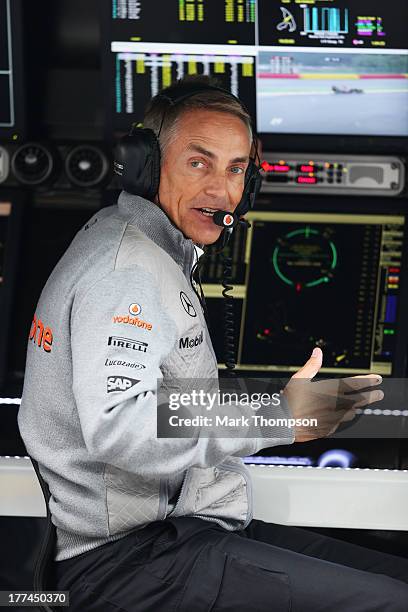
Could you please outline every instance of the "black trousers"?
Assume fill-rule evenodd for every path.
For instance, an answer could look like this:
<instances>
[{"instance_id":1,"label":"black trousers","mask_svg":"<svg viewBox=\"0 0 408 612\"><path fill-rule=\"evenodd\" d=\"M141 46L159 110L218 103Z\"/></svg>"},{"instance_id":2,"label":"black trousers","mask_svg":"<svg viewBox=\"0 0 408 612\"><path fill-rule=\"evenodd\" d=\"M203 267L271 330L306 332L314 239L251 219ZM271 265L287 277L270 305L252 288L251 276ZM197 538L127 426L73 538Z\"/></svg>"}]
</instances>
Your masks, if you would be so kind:
<instances>
[{"instance_id":1,"label":"black trousers","mask_svg":"<svg viewBox=\"0 0 408 612\"><path fill-rule=\"evenodd\" d=\"M70 591L70 610L78 612L336 612L408 612L408 559L381 553L305 530L253 520L246 530L231 533L214 523L196 518L182 517L153 523L123 538L68 560L57 562L57 588Z\"/></svg>"}]
</instances>

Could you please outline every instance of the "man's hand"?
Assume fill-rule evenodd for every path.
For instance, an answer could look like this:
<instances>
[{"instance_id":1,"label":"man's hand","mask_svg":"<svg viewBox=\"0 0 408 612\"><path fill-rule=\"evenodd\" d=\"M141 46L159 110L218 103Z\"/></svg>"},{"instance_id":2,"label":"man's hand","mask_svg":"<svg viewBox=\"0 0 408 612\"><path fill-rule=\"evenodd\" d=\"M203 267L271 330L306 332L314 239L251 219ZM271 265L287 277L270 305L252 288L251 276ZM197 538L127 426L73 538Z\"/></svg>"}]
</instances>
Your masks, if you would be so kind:
<instances>
[{"instance_id":1,"label":"man's hand","mask_svg":"<svg viewBox=\"0 0 408 612\"><path fill-rule=\"evenodd\" d=\"M293 375L282 393L287 400L293 419L316 419L317 425L303 425L295 427L295 442L302 442L324 437L332 434L342 422L352 420L355 416L356 409L383 399L384 395L381 390L371 388L383 382L381 376L373 374L336 379L332 379L310 382L322 367L322 350L316 347L311 356L304 366Z\"/></svg>"}]
</instances>

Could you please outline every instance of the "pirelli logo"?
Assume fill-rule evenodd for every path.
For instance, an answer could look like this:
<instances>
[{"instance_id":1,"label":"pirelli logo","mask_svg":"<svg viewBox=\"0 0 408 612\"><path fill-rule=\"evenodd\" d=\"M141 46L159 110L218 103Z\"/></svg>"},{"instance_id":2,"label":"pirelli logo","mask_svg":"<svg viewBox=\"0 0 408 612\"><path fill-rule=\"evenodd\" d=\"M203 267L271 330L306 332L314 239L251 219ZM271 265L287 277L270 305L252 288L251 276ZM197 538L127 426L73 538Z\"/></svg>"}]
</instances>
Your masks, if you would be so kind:
<instances>
[{"instance_id":1,"label":"pirelli logo","mask_svg":"<svg viewBox=\"0 0 408 612\"><path fill-rule=\"evenodd\" d=\"M126 338L115 336L110 336L108 339L108 345L118 348L122 348L147 353L148 343Z\"/></svg>"}]
</instances>

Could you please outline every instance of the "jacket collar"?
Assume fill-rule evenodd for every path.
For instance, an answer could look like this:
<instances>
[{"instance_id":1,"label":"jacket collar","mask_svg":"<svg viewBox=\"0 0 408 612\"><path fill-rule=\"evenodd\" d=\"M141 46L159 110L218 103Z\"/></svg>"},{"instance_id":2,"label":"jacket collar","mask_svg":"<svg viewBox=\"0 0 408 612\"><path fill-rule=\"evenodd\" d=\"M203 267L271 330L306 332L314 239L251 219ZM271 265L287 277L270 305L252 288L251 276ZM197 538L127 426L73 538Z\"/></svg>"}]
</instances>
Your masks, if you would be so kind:
<instances>
[{"instance_id":1,"label":"jacket collar","mask_svg":"<svg viewBox=\"0 0 408 612\"><path fill-rule=\"evenodd\" d=\"M119 196L118 203L119 212L127 216L131 215L129 223L136 226L149 238L169 254L178 265L182 268L184 273L189 276L194 256L194 245L192 240L186 238L182 233L171 221L162 209L156 204L141 197L122 191Z\"/></svg>"}]
</instances>

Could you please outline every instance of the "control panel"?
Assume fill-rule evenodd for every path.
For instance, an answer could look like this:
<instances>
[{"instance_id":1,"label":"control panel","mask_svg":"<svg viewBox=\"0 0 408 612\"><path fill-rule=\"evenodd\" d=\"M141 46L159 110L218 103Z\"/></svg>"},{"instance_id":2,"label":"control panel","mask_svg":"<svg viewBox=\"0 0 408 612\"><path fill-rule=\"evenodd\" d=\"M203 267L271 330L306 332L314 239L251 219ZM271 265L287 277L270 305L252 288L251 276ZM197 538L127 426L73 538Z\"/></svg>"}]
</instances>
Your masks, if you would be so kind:
<instances>
[{"instance_id":1,"label":"control panel","mask_svg":"<svg viewBox=\"0 0 408 612\"><path fill-rule=\"evenodd\" d=\"M321 154L292 154L265 152L261 163L261 170L263 178L262 192L315 192L337 194L364 194L398 196L404 188L405 170L403 161L397 157L341 156Z\"/></svg>"}]
</instances>

